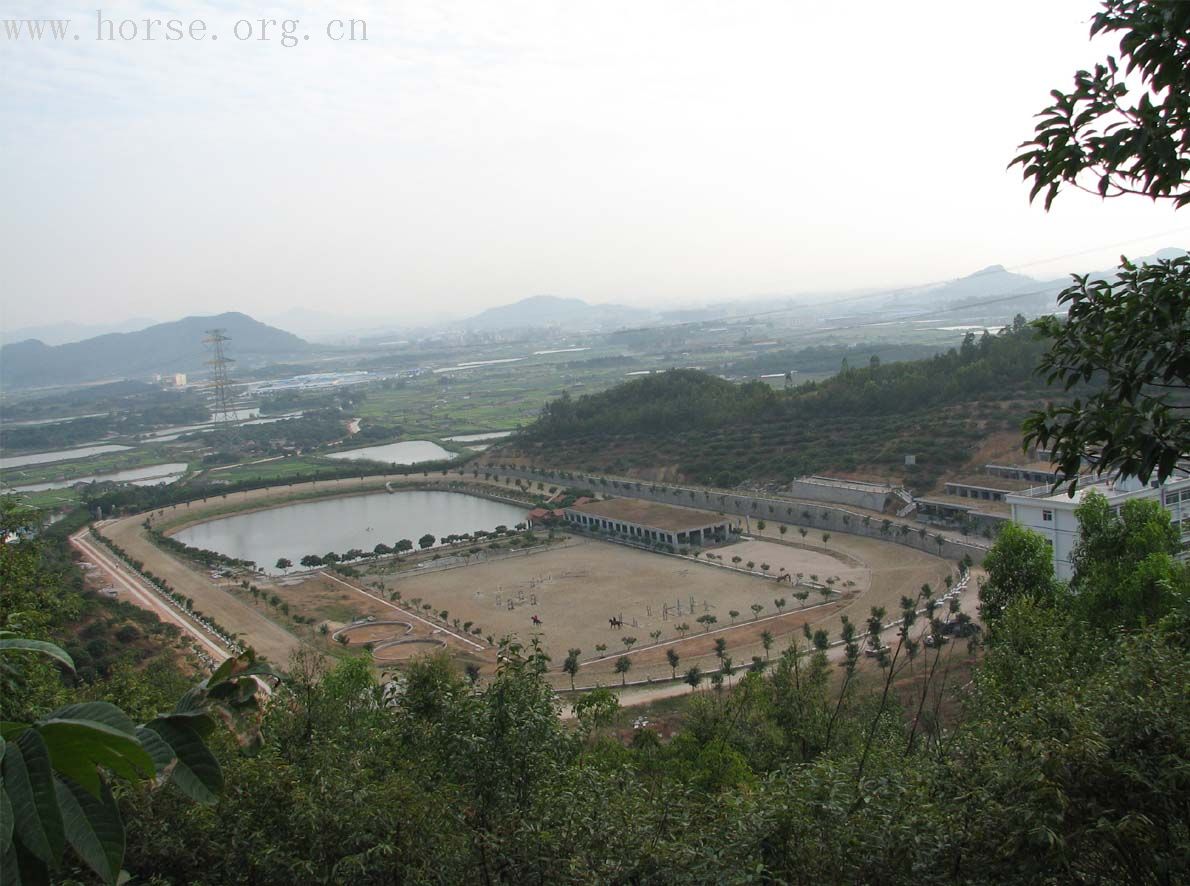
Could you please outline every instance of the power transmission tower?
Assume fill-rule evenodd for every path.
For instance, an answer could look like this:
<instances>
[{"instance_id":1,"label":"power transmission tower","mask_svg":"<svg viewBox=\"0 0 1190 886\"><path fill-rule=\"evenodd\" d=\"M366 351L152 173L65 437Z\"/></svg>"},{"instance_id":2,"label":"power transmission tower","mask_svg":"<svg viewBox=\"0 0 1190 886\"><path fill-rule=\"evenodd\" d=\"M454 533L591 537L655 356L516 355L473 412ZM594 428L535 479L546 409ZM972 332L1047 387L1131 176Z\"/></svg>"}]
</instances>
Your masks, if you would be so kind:
<instances>
[{"instance_id":1,"label":"power transmission tower","mask_svg":"<svg viewBox=\"0 0 1190 886\"><path fill-rule=\"evenodd\" d=\"M223 329L213 329L205 331L204 345L210 349L213 358L207 361L212 370L213 405L217 423L232 423L234 419L231 403L230 381L227 368L235 361L227 357L224 345L230 340Z\"/></svg>"}]
</instances>

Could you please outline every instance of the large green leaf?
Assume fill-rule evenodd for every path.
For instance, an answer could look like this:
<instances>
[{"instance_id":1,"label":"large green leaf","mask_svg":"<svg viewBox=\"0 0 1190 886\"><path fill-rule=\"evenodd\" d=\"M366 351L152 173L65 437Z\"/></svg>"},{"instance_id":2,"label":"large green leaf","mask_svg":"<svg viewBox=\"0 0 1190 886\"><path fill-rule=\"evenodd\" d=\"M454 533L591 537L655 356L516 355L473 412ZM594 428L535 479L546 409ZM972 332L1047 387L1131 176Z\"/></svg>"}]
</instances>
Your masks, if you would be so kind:
<instances>
[{"instance_id":1,"label":"large green leaf","mask_svg":"<svg viewBox=\"0 0 1190 886\"><path fill-rule=\"evenodd\" d=\"M22 883L15 844L0 844L0 882L7 886L18 886Z\"/></svg>"},{"instance_id":2,"label":"large green leaf","mask_svg":"<svg viewBox=\"0 0 1190 886\"><path fill-rule=\"evenodd\" d=\"M49 866L57 865L64 846L64 832L57 800L50 757L44 741L35 729L28 729L13 743L8 746L3 762L3 783L14 813L14 832L17 839L34 856Z\"/></svg>"},{"instance_id":3,"label":"large green leaf","mask_svg":"<svg viewBox=\"0 0 1190 886\"><path fill-rule=\"evenodd\" d=\"M61 809L66 840L84 862L106 882L116 883L121 869L125 847L125 831L118 809L106 785L97 799L80 786L63 777L55 780L59 805Z\"/></svg>"},{"instance_id":4,"label":"large green leaf","mask_svg":"<svg viewBox=\"0 0 1190 886\"><path fill-rule=\"evenodd\" d=\"M205 689L196 687L188 690L176 704L173 712L174 716L196 716L205 715L206 711L207 698Z\"/></svg>"},{"instance_id":5,"label":"large green leaf","mask_svg":"<svg viewBox=\"0 0 1190 886\"><path fill-rule=\"evenodd\" d=\"M15 814L10 800L2 782L0 782L0 852L4 851L12 839L15 820Z\"/></svg>"},{"instance_id":6,"label":"large green leaf","mask_svg":"<svg viewBox=\"0 0 1190 886\"><path fill-rule=\"evenodd\" d=\"M158 776L175 761L176 756L173 750L158 733L143 726L138 726L136 730L137 737L154 762Z\"/></svg>"},{"instance_id":7,"label":"large green leaf","mask_svg":"<svg viewBox=\"0 0 1190 886\"><path fill-rule=\"evenodd\" d=\"M128 735L135 735L135 725L121 709L115 705L105 701L93 701L67 705L56 710L50 714L50 718L94 721L113 728Z\"/></svg>"},{"instance_id":8,"label":"large green leaf","mask_svg":"<svg viewBox=\"0 0 1190 886\"><path fill-rule=\"evenodd\" d=\"M13 638L9 639L0 639L0 655L12 651L27 651L36 652L54 658L73 671L75 666L71 657L63 650L54 644L42 641L20 638Z\"/></svg>"},{"instance_id":9,"label":"large green leaf","mask_svg":"<svg viewBox=\"0 0 1190 886\"><path fill-rule=\"evenodd\" d=\"M37 730L45 741L55 770L69 777L87 789L94 796L99 797L101 781L96 766L103 766L131 781L153 776L156 771L153 759L141 745L134 732L127 734L108 725L92 720L70 719L54 717L38 724Z\"/></svg>"},{"instance_id":10,"label":"large green leaf","mask_svg":"<svg viewBox=\"0 0 1190 886\"><path fill-rule=\"evenodd\" d=\"M223 776L218 763L197 732L188 725L184 718L166 717L153 720L146 724L147 728L157 733L174 751L177 760L170 779L190 798L203 803L214 803L223 784Z\"/></svg>"},{"instance_id":11,"label":"large green leaf","mask_svg":"<svg viewBox=\"0 0 1190 886\"><path fill-rule=\"evenodd\" d=\"M0 737L7 740L15 739L22 732L30 727L30 724L13 721L0 721Z\"/></svg>"}]
</instances>

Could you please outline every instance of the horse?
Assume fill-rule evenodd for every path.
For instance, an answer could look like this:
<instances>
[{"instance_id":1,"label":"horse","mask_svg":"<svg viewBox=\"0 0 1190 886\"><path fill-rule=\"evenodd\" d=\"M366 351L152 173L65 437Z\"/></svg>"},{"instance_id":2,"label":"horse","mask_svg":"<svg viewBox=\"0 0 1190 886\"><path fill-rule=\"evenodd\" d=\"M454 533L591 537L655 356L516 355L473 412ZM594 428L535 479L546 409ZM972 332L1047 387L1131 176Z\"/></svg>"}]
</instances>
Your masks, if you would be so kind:
<instances>
[{"instance_id":1,"label":"horse","mask_svg":"<svg viewBox=\"0 0 1190 886\"><path fill-rule=\"evenodd\" d=\"M532 625L539 626L542 624L542 620L535 614L531 616Z\"/></svg>"}]
</instances>

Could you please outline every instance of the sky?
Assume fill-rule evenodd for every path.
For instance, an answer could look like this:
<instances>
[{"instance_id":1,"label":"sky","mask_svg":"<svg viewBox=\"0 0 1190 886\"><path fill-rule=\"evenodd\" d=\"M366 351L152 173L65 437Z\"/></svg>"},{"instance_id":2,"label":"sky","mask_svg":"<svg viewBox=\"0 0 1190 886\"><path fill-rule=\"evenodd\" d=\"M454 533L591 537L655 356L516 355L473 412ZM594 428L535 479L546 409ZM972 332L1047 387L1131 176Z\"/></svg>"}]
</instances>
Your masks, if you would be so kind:
<instances>
[{"instance_id":1,"label":"sky","mask_svg":"<svg viewBox=\"0 0 1190 886\"><path fill-rule=\"evenodd\" d=\"M1105 202L1073 191L1060 196L1051 212L1030 204L1018 169L1005 169L1049 95L1112 49L1087 37L1092 0L807 3L793 0L467 0L366 3L110 3L100 9L115 39L99 39L96 6L0 0L0 19L69 18L65 40L13 38L0 20L0 299L6 328L57 322L110 323L129 317L172 318L234 310L268 318L298 307L409 324L454 317L540 293L647 307L942 281L997 263L1040 278L1110 266L1116 256L1190 244L1190 215L1139 198ZM205 25L202 39L164 40L168 19ZM350 18L366 22L366 40L331 39ZM145 18L163 21L147 41ZM261 18L277 21L261 41Z\"/></svg>"}]
</instances>

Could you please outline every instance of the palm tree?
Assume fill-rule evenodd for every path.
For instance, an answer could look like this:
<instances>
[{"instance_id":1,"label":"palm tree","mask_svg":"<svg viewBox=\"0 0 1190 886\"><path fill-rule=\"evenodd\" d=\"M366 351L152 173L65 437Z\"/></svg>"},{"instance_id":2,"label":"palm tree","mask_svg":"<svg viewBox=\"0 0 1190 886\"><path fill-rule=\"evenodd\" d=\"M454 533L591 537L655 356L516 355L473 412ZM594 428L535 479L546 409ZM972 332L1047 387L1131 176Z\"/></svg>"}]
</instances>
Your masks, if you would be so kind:
<instances>
[{"instance_id":1,"label":"palm tree","mask_svg":"<svg viewBox=\"0 0 1190 886\"><path fill-rule=\"evenodd\" d=\"M824 544L829 542L831 535L828 531L828 533L823 533L822 538Z\"/></svg>"},{"instance_id":2,"label":"palm tree","mask_svg":"<svg viewBox=\"0 0 1190 886\"><path fill-rule=\"evenodd\" d=\"M622 641L626 647L627 650L630 651L633 645L637 644L637 639L633 636L626 636L622 637Z\"/></svg>"},{"instance_id":3,"label":"palm tree","mask_svg":"<svg viewBox=\"0 0 1190 886\"><path fill-rule=\"evenodd\" d=\"M738 610L729 610L729 615L731 619L733 625L735 621L740 614Z\"/></svg>"},{"instance_id":4,"label":"palm tree","mask_svg":"<svg viewBox=\"0 0 1190 886\"><path fill-rule=\"evenodd\" d=\"M676 669L680 661L679 653L671 647L666 652L667 661L670 665L673 679L676 679Z\"/></svg>"},{"instance_id":5,"label":"palm tree","mask_svg":"<svg viewBox=\"0 0 1190 886\"><path fill-rule=\"evenodd\" d=\"M787 604L787 600L784 596L779 598L775 598L773 602L779 613L781 613Z\"/></svg>"},{"instance_id":6,"label":"palm tree","mask_svg":"<svg viewBox=\"0 0 1190 886\"><path fill-rule=\"evenodd\" d=\"M675 626L675 630L679 633L680 637L684 638L689 631L690 627L688 623L683 622Z\"/></svg>"},{"instance_id":7,"label":"palm tree","mask_svg":"<svg viewBox=\"0 0 1190 886\"><path fill-rule=\"evenodd\" d=\"M595 649L597 653L599 653L602 658L607 649L607 644L600 643L595 645Z\"/></svg>"},{"instance_id":8,"label":"palm tree","mask_svg":"<svg viewBox=\"0 0 1190 886\"><path fill-rule=\"evenodd\" d=\"M615 672L621 675L622 681L622 686L626 685L626 676L632 665L631 661L626 655L620 657L615 664Z\"/></svg>"},{"instance_id":9,"label":"palm tree","mask_svg":"<svg viewBox=\"0 0 1190 886\"><path fill-rule=\"evenodd\" d=\"M580 667L579 657L581 654L581 649L577 648L570 648L567 656L562 667L563 671L569 675L572 689L575 690L575 677Z\"/></svg>"},{"instance_id":10,"label":"palm tree","mask_svg":"<svg viewBox=\"0 0 1190 886\"><path fill-rule=\"evenodd\" d=\"M649 636L653 643L656 643L659 639L662 633L662 630L653 630Z\"/></svg>"},{"instance_id":11,"label":"palm tree","mask_svg":"<svg viewBox=\"0 0 1190 886\"><path fill-rule=\"evenodd\" d=\"M807 536L807 529L804 527L799 527L798 530L803 539Z\"/></svg>"},{"instance_id":12,"label":"palm tree","mask_svg":"<svg viewBox=\"0 0 1190 886\"><path fill-rule=\"evenodd\" d=\"M750 608L754 615L754 620L758 619L759 615L763 609L763 604L755 603L750 606Z\"/></svg>"}]
</instances>

